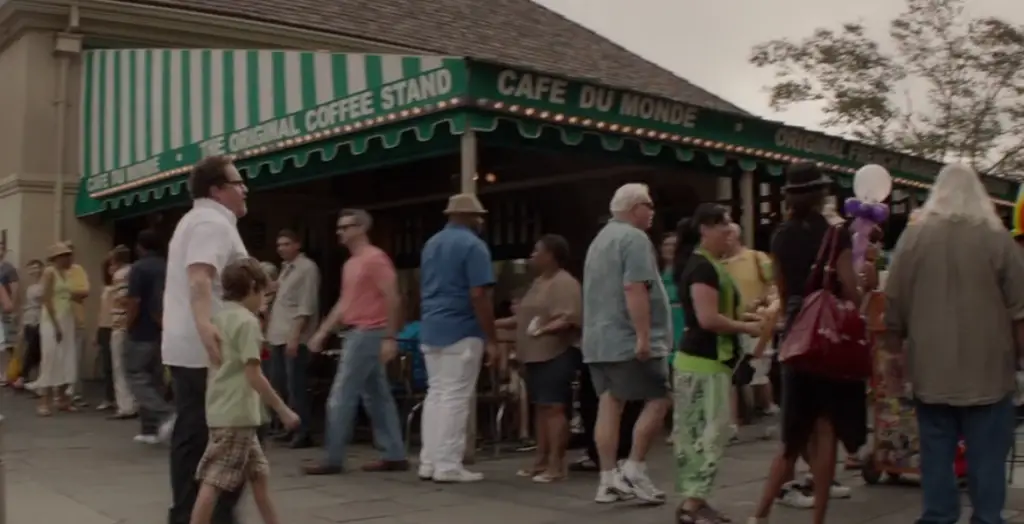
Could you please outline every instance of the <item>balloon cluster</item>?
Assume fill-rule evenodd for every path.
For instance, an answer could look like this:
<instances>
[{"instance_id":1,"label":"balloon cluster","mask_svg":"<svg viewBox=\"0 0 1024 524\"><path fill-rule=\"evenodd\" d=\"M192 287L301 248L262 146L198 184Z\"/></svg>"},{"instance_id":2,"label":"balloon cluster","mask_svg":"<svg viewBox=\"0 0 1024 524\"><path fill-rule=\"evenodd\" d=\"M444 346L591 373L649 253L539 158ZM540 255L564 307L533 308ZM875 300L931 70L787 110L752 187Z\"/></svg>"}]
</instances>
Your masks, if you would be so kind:
<instances>
[{"instance_id":1,"label":"balloon cluster","mask_svg":"<svg viewBox=\"0 0 1024 524\"><path fill-rule=\"evenodd\" d=\"M853 233L853 249L854 267L859 269L864 261L865 255L870 239L871 232L887 219L889 215L889 206L882 203L889 195L892 189L892 179L888 171L880 165L871 164L864 166L857 171L854 177L854 193L857 197L847 199L844 204L844 211L847 216L853 217L853 221L850 225L850 229Z\"/></svg>"},{"instance_id":2,"label":"balloon cluster","mask_svg":"<svg viewBox=\"0 0 1024 524\"><path fill-rule=\"evenodd\" d=\"M871 222L875 224L880 224L887 220L889 213L889 208L886 204L862 202L856 198L852 197L846 200L844 204L844 213L850 217L863 219Z\"/></svg>"}]
</instances>

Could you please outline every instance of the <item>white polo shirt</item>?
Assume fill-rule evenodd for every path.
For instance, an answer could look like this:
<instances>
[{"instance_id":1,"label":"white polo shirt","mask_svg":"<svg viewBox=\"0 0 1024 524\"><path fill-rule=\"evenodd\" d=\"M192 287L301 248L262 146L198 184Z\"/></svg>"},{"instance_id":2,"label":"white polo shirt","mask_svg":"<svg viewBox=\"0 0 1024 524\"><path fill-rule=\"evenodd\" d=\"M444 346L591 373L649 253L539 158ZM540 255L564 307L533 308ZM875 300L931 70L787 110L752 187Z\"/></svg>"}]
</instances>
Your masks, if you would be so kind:
<instances>
[{"instance_id":1,"label":"white polo shirt","mask_svg":"<svg viewBox=\"0 0 1024 524\"><path fill-rule=\"evenodd\" d=\"M162 356L164 365L192 368L208 368L208 358L198 333L192 311L187 269L192 264L209 264L217 270L212 285L212 314L216 314L222 306L222 288L220 274L229 263L249 255L237 231L237 217L223 205L210 199L196 199L192 209L183 216L176 227L169 244L163 306Z\"/></svg>"}]
</instances>

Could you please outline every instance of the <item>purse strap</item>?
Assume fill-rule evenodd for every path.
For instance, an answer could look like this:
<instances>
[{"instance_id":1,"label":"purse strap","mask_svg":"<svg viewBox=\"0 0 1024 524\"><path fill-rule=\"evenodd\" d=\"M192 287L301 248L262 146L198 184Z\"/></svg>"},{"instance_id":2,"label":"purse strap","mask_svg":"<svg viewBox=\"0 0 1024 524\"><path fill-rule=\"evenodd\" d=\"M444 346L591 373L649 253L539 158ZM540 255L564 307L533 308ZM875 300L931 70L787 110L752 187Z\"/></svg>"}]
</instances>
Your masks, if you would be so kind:
<instances>
[{"instance_id":1,"label":"purse strap","mask_svg":"<svg viewBox=\"0 0 1024 524\"><path fill-rule=\"evenodd\" d=\"M821 243L813 265L805 285L805 291L815 289L815 284L820 283L822 289L825 289L829 281L828 272L834 272L833 262L838 236L838 228L832 225L826 232L824 237Z\"/></svg>"},{"instance_id":2,"label":"purse strap","mask_svg":"<svg viewBox=\"0 0 1024 524\"><path fill-rule=\"evenodd\" d=\"M822 289L831 289L833 283L836 275L836 269L835 267L839 236L842 234L841 226L832 226L830 229L831 235L829 241L829 247L828 256L824 268L822 280Z\"/></svg>"}]
</instances>

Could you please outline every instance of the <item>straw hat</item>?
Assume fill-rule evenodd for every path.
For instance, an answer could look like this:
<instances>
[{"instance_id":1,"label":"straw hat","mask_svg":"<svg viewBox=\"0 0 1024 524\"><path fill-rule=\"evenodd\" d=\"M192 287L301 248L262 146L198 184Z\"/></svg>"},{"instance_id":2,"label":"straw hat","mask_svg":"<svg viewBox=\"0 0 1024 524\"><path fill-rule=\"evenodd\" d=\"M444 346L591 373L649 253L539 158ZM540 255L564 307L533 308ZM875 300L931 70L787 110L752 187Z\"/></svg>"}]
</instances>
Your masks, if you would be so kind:
<instances>
[{"instance_id":1,"label":"straw hat","mask_svg":"<svg viewBox=\"0 0 1024 524\"><path fill-rule=\"evenodd\" d=\"M72 252L71 248L66 244L62 242L58 242L50 246L48 250L48 259L52 260L60 256L66 255L70 255Z\"/></svg>"},{"instance_id":2,"label":"straw hat","mask_svg":"<svg viewBox=\"0 0 1024 524\"><path fill-rule=\"evenodd\" d=\"M444 211L445 215L460 214L482 215L487 213L477 197L473 194L467 193L461 193L451 196L449 199L447 207Z\"/></svg>"}]
</instances>

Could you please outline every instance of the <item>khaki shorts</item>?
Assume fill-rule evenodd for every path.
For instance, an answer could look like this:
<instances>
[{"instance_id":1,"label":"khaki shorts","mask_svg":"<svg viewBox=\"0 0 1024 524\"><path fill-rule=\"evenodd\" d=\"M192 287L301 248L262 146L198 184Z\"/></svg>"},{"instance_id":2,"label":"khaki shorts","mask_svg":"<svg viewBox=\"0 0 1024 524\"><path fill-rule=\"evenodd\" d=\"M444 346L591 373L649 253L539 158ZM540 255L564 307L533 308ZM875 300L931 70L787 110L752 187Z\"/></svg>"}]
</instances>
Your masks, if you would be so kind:
<instances>
[{"instance_id":1,"label":"khaki shorts","mask_svg":"<svg viewBox=\"0 0 1024 524\"><path fill-rule=\"evenodd\" d=\"M248 480L269 475L269 465L257 438L258 428L247 428L210 428L209 437L206 449L196 471L196 479L224 491L236 491Z\"/></svg>"}]
</instances>

